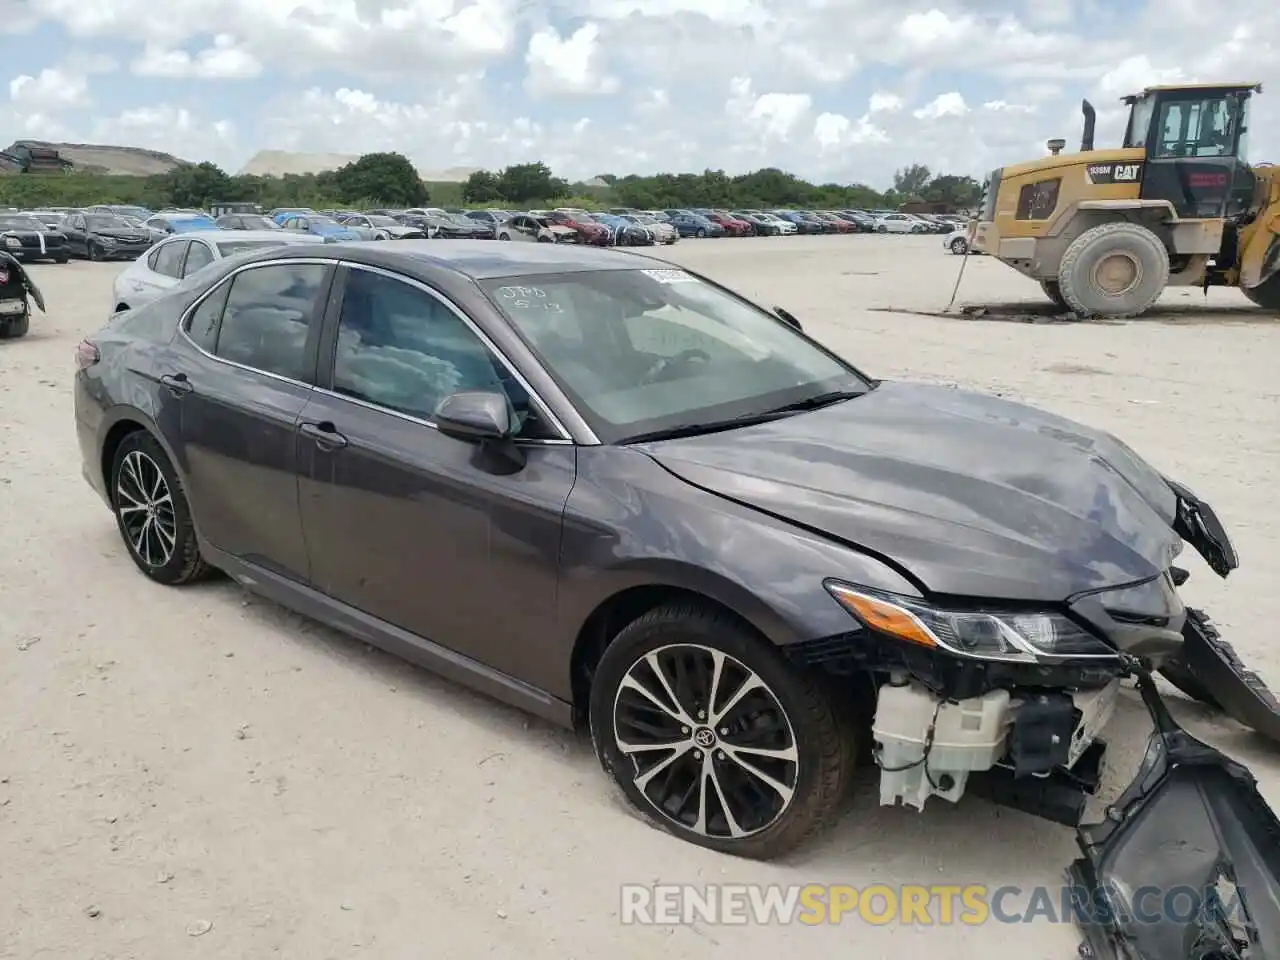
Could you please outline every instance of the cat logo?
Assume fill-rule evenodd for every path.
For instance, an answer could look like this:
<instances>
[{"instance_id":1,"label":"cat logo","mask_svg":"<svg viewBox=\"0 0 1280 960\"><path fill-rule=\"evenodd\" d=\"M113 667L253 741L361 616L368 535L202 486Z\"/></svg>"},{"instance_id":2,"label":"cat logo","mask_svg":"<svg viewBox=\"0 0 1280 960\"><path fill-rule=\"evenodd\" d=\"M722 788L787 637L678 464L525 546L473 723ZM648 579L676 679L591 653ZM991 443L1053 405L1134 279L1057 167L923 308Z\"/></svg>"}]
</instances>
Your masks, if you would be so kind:
<instances>
[{"instance_id":1,"label":"cat logo","mask_svg":"<svg viewBox=\"0 0 1280 960\"><path fill-rule=\"evenodd\" d=\"M1143 167L1141 163L1101 163L1088 165L1086 169L1086 174L1090 184L1101 185L1123 183L1136 183L1140 181Z\"/></svg>"}]
</instances>

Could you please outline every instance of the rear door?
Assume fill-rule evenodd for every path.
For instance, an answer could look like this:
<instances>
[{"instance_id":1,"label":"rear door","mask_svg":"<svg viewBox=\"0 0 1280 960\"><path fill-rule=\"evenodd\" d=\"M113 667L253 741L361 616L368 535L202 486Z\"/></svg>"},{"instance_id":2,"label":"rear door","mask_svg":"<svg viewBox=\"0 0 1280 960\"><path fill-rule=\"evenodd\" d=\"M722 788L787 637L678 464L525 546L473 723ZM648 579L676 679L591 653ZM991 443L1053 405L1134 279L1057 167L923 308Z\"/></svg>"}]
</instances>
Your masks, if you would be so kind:
<instances>
[{"instance_id":1,"label":"rear door","mask_svg":"<svg viewBox=\"0 0 1280 960\"><path fill-rule=\"evenodd\" d=\"M312 390L322 315L333 275L333 264L320 260L292 260L251 264L229 276L192 309L183 325L181 348L165 360L166 368L156 370L180 412L178 458L182 466L197 526L204 538L219 549L302 583L308 579L308 560L299 517L295 425Z\"/></svg>"},{"instance_id":2,"label":"rear door","mask_svg":"<svg viewBox=\"0 0 1280 960\"><path fill-rule=\"evenodd\" d=\"M507 673L531 677L553 660L541 646L552 634L562 514L576 474L575 448L525 386L461 312L431 289L390 273L346 265L341 304L328 321L318 386L303 410L297 434L301 508L314 586L337 600ZM519 468L438 432L431 421L438 403L451 392L469 389L504 391L523 420L519 443L526 462Z\"/></svg>"}]
</instances>

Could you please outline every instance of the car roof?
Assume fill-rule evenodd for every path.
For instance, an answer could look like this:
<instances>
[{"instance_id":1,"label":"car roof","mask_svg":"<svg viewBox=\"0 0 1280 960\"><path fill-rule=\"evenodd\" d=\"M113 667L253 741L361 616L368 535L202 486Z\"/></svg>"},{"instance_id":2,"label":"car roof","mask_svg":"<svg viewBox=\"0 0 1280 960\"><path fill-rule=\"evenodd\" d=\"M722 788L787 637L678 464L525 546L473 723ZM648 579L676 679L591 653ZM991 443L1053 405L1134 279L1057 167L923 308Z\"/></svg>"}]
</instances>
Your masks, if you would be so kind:
<instances>
[{"instance_id":1,"label":"car roof","mask_svg":"<svg viewBox=\"0 0 1280 960\"><path fill-rule=\"evenodd\" d=\"M506 244L482 240L399 240L394 245L371 243L325 244L325 256L350 262L401 270L410 274L445 270L472 280L484 280L504 277L635 269L666 265L664 261L634 253L588 246L541 244ZM288 259L300 253L279 247L254 256L254 262Z\"/></svg>"},{"instance_id":2,"label":"car roof","mask_svg":"<svg viewBox=\"0 0 1280 960\"><path fill-rule=\"evenodd\" d=\"M189 239L202 238L215 242L225 240L268 240L283 241L289 243L324 243L323 239L307 234L293 234L287 231L275 230L226 230L219 229L202 231L194 234L181 234L178 238Z\"/></svg>"}]
</instances>

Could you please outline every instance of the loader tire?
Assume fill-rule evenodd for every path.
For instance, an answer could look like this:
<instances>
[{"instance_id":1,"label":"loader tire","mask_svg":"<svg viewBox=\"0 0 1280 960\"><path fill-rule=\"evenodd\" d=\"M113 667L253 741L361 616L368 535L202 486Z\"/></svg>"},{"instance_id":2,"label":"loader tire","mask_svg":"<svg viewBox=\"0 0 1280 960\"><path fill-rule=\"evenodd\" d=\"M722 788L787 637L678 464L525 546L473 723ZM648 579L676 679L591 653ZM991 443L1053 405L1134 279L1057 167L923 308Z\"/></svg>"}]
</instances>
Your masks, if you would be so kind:
<instances>
[{"instance_id":1,"label":"loader tire","mask_svg":"<svg viewBox=\"0 0 1280 960\"><path fill-rule=\"evenodd\" d=\"M1168 252L1158 237L1146 227L1125 221L1102 224L1085 231L1068 248L1060 264L1058 283L1063 299L1077 316L1117 319L1141 315L1158 299L1167 284L1170 272Z\"/></svg>"},{"instance_id":2,"label":"loader tire","mask_svg":"<svg viewBox=\"0 0 1280 960\"><path fill-rule=\"evenodd\" d=\"M1070 312L1071 308L1063 297L1061 291L1058 281L1049 280L1039 282L1043 291L1048 298L1061 309Z\"/></svg>"},{"instance_id":3,"label":"loader tire","mask_svg":"<svg viewBox=\"0 0 1280 960\"><path fill-rule=\"evenodd\" d=\"M1280 312L1280 272L1273 275L1264 282L1253 288L1241 288L1242 293L1254 304L1266 310Z\"/></svg>"}]
</instances>

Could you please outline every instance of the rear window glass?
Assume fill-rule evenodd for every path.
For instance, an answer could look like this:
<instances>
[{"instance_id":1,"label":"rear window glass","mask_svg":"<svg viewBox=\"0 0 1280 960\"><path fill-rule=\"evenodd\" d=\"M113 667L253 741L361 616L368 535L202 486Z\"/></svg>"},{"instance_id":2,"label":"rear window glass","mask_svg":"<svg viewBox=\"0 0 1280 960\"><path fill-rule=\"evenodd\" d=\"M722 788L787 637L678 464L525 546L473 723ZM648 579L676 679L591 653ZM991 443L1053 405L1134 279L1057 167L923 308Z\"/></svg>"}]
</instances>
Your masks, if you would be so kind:
<instances>
[{"instance_id":1,"label":"rear window glass","mask_svg":"<svg viewBox=\"0 0 1280 960\"><path fill-rule=\"evenodd\" d=\"M249 251L265 249L284 245L285 241L265 240L257 241L232 241L218 242L217 247L220 255L225 258Z\"/></svg>"}]
</instances>

